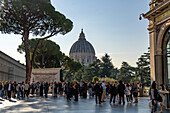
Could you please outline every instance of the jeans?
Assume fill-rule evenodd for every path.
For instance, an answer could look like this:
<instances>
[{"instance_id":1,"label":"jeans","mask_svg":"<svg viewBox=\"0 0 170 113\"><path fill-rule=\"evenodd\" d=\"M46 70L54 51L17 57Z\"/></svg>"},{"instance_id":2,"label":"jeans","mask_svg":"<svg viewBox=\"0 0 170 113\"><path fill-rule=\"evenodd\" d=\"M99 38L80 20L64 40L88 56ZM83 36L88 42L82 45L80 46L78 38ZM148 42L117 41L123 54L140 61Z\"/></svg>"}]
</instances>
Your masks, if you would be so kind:
<instances>
[{"instance_id":1,"label":"jeans","mask_svg":"<svg viewBox=\"0 0 170 113\"><path fill-rule=\"evenodd\" d=\"M153 102L154 107L153 110L155 113L157 110L158 102L159 101L155 100L156 102L155 104L154 100L152 100Z\"/></svg>"},{"instance_id":2,"label":"jeans","mask_svg":"<svg viewBox=\"0 0 170 113\"><path fill-rule=\"evenodd\" d=\"M36 96L39 96L39 93L37 88L36 91Z\"/></svg>"},{"instance_id":3,"label":"jeans","mask_svg":"<svg viewBox=\"0 0 170 113\"><path fill-rule=\"evenodd\" d=\"M88 92L89 92L89 96L92 96L92 89L89 89Z\"/></svg>"},{"instance_id":4,"label":"jeans","mask_svg":"<svg viewBox=\"0 0 170 113\"><path fill-rule=\"evenodd\" d=\"M48 96L48 89L46 87L44 90L45 96L46 99Z\"/></svg>"},{"instance_id":5,"label":"jeans","mask_svg":"<svg viewBox=\"0 0 170 113\"><path fill-rule=\"evenodd\" d=\"M3 99L4 91L5 90L1 90L0 98L1 96Z\"/></svg>"},{"instance_id":6,"label":"jeans","mask_svg":"<svg viewBox=\"0 0 170 113\"><path fill-rule=\"evenodd\" d=\"M21 92L19 91L17 91L17 99L20 99Z\"/></svg>"}]
</instances>

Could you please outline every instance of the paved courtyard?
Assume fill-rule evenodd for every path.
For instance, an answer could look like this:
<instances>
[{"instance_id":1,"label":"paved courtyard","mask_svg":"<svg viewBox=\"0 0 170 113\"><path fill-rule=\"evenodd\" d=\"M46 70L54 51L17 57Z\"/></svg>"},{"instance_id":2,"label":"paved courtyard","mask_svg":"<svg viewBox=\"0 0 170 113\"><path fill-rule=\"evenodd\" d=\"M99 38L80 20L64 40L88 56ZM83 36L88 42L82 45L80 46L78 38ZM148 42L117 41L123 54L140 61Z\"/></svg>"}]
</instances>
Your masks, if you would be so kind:
<instances>
[{"instance_id":1,"label":"paved courtyard","mask_svg":"<svg viewBox=\"0 0 170 113\"><path fill-rule=\"evenodd\" d=\"M38 97L31 97L30 99L26 100L22 100L18 101L13 99L12 101L6 100L2 101L1 99L0 109L0 113L114 113L150 113L150 108L148 102L148 98L140 98L138 104L127 104L127 103L123 106L124 105L119 105L115 104L115 105L112 104L110 105L107 99L106 102L100 105L96 105L95 103L95 99L94 98L88 99L79 99L79 102L75 102L73 101L69 102L68 103L64 97L59 97L55 99L50 96L47 99ZM168 110L166 113L170 112L170 110Z\"/></svg>"}]
</instances>

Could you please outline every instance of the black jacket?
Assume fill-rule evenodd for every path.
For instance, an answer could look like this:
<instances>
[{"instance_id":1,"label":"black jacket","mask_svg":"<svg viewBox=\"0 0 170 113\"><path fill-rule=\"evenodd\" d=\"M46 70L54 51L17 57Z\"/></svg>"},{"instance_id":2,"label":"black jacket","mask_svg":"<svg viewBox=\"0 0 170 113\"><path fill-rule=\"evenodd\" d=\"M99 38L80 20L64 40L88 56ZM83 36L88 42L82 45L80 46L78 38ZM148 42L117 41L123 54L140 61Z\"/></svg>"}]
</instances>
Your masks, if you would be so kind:
<instances>
[{"instance_id":1,"label":"black jacket","mask_svg":"<svg viewBox=\"0 0 170 113\"><path fill-rule=\"evenodd\" d=\"M113 95L117 95L117 91L118 93L117 88L118 87L112 86L111 86L109 92L109 93Z\"/></svg>"},{"instance_id":2,"label":"black jacket","mask_svg":"<svg viewBox=\"0 0 170 113\"><path fill-rule=\"evenodd\" d=\"M7 91L12 91L13 89L13 84L11 84L11 88L12 89L8 90L9 86L9 84L7 84Z\"/></svg>"},{"instance_id":3,"label":"black jacket","mask_svg":"<svg viewBox=\"0 0 170 113\"><path fill-rule=\"evenodd\" d=\"M120 94L124 94L125 89L125 85L123 84L119 84L118 87L118 93Z\"/></svg>"},{"instance_id":4,"label":"black jacket","mask_svg":"<svg viewBox=\"0 0 170 113\"><path fill-rule=\"evenodd\" d=\"M94 86L95 93L98 94L102 94L103 93L103 89L101 85L97 84Z\"/></svg>"}]
</instances>

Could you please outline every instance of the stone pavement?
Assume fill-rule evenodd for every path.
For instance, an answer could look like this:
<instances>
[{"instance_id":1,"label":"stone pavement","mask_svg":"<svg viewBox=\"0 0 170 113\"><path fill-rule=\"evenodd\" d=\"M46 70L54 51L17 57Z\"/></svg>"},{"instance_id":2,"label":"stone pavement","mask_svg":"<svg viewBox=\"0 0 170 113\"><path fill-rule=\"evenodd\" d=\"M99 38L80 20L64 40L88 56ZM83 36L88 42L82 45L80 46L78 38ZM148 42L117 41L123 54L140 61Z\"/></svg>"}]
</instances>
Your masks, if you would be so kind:
<instances>
[{"instance_id":1,"label":"stone pavement","mask_svg":"<svg viewBox=\"0 0 170 113\"><path fill-rule=\"evenodd\" d=\"M52 97L50 95L48 99L37 97L32 97L29 99L17 101L17 100L12 99L12 101L7 100L1 101L3 100L0 100L1 104L0 105L0 113L150 113L150 109L148 102L148 98L140 98L138 104L131 104L119 105L115 104L115 105L112 104L110 105L107 99L103 104L99 105L96 105L95 103L95 99L93 98L89 99L79 99L78 103L73 101L69 102L68 103L64 97L59 97L55 99ZM164 113L170 113L170 110ZM160 110L161 109L157 110L160 111Z\"/></svg>"}]
</instances>

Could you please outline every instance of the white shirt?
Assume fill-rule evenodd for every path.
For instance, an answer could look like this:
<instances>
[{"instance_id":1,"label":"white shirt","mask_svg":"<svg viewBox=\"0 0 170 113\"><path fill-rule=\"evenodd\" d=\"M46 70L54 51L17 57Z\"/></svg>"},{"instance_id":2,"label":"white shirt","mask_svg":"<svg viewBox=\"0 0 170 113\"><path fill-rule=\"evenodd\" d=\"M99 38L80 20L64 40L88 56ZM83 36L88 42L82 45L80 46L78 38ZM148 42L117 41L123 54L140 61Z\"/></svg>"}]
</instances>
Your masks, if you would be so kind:
<instances>
[{"instance_id":1,"label":"white shirt","mask_svg":"<svg viewBox=\"0 0 170 113\"><path fill-rule=\"evenodd\" d=\"M8 89L8 91L11 91L11 84L9 84Z\"/></svg>"},{"instance_id":2,"label":"white shirt","mask_svg":"<svg viewBox=\"0 0 170 113\"><path fill-rule=\"evenodd\" d=\"M105 83L102 83L103 90L107 90L106 89Z\"/></svg>"}]
</instances>

